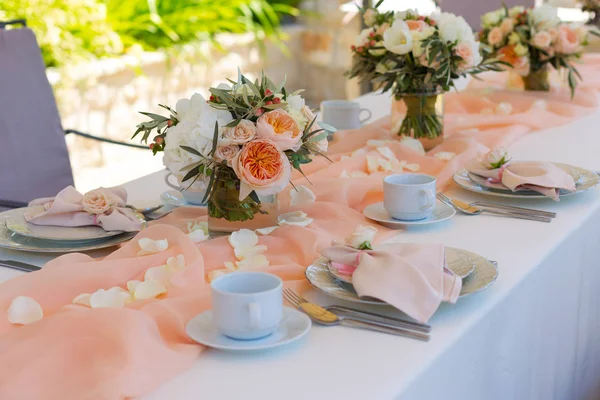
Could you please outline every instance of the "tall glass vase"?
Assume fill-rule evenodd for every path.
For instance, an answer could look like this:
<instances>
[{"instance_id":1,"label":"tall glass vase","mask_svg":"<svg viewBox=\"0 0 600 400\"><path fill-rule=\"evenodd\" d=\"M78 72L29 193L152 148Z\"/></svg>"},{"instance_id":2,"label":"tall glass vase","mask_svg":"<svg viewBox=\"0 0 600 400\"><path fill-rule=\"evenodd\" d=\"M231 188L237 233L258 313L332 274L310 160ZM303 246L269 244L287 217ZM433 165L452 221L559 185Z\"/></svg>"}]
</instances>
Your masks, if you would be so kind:
<instances>
[{"instance_id":1,"label":"tall glass vase","mask_svg":"<svg viewBox=\"0 0 600 400\"><path fill-rule=\"evenodd\" d=\"M222 169L217 173L208 204L208 227L210 237L224 236L241 229L255 229L276 226L279 213L278 195L248 197L240 201L239 196L240 185L233 172L228 169Z\"/></svg>"},{"instance_id":2,"label":"tall glass vase","mask_svg":"<svg viewBox=\"0 0 600 400\"><path fill-rule=\"evenodd\" d=\"M395 99L392 103L392 126L397 135L413 137L421 142L426 150L429 150L443 142L444 138L443 134L444 130L443 124L444 114L444 100L442 91L422 93L400 93L395 95Z\"/></svg>"},{"instance_id":3,"label":"tall glass vase","mask_svg":"<svg viewBox=\"0 0 600 400\"><path fill-rule=\"evenodd\" d=\"M522 77L525 90L534 91L550 91L549 70L547 64L541 68L537 70L531 70L527 76Z\"/></svg>"}]
</instances>

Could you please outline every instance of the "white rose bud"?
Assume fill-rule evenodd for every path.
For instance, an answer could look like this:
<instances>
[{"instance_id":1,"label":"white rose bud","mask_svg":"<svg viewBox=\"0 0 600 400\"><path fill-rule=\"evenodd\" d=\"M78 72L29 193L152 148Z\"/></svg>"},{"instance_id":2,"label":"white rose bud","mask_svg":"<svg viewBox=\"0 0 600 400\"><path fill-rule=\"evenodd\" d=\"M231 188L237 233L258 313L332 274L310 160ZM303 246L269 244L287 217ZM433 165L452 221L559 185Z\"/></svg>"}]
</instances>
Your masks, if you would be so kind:
<instances>
[{"instance_id":1,"label":"white rose bud","mask_svg":"<svg viewBox=\"0 0 600 400\"><path fill-rule=\"evenodd\" d=\"M483 164L486 168L490 169L494 169L499 168L510 161L507 150L503 148L496 148L485 155L483 159Z\"/></svg>"},{"instance_id":2,"label":"white rose bud","mask_svg":"<svg viewBox=\"0 0 600 400\"><path fill-rule=\"evenodd\" d=\"M378 13L375 9L370 8L365 11L365 12L363 17L364 21L367 26L372 26L375 24Z\"/></svg>"},{"instance_id":3,"label":"white rose bud","mask_svg":"<svg viewBox=\"0 0 600 400\"><path fill-rule=\"evenodd\" d=\"M105 191L104 189L100 188L89 192L84 195L82 202L83 209L87 212L91 214L102 214L111 209L113 205L113 201L112 197L109 192Z\"/></svg>"},{"instance_id":4,"label":"white rose bud","mask_svg":"<svg viewBox=\"0 0 600 400\"><path fill-rule=\"evenodd\" d=\"M372 249L371 244L375 237L378 231L374 227L368 226L359 226L355 231L346 238L345 241L347 245L361 250Z\"/></svg>"}]
</instances>

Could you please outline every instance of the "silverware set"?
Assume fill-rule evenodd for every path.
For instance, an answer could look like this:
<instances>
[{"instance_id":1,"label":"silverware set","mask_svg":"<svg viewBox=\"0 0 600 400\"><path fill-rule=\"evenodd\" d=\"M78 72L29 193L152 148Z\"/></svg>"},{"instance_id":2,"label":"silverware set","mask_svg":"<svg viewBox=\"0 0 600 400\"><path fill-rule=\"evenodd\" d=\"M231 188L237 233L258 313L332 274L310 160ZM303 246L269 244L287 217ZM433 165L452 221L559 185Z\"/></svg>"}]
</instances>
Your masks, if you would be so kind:
<instances>
[{"instance_id":1,"label":"silverware set","mask_svg":"<svg viewBox=\"0 0 600 400\"><path fill-rule=\"evenodd\" d=\"M352 327L405 337L411 338L423 341L428 341L430 337L431 326L401 319L389 317L346 307L338 306L323 307L309 301L289 288L285 288L283 292L284 298L293 306L306 314L315 322L321 325L328 326L346 325Z\"/></svg>"},{"instance_id":2,"label":"silverware set","mask_svg":"<svg viewBox=\"0 0 600 400\"><path fill-rule=\"evenodd\" d=\"M440 192L438 192L436 196L442 202L452 207L457 211L467 215L479 215L483 213L494 215L541 222L549 223L556 217L556 213L533 209L483 202L474 202L469 204L456 199L452 199Z\"/></svg>"}]
</instances>

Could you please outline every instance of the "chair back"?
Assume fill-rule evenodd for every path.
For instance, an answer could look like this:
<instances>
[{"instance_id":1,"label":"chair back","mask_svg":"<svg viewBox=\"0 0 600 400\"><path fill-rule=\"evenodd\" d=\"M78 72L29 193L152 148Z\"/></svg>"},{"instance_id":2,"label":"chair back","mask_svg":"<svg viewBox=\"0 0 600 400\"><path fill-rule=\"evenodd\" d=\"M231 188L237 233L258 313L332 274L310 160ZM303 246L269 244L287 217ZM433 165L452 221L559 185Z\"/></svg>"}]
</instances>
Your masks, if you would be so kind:
<instances>
[{"instance_id":1,"label":"chair back","mask_svg":"<svg viewBox=\"0 0 600 400\"><path fill-rule=\"evenodd\" d=\"M45 68L34 33L28 28L7 30L0 29L0 200L29 201L35 198L52 196L65 187L74 183L63 129L53 93L45 72Z\"/></svg>"}]
</instances>

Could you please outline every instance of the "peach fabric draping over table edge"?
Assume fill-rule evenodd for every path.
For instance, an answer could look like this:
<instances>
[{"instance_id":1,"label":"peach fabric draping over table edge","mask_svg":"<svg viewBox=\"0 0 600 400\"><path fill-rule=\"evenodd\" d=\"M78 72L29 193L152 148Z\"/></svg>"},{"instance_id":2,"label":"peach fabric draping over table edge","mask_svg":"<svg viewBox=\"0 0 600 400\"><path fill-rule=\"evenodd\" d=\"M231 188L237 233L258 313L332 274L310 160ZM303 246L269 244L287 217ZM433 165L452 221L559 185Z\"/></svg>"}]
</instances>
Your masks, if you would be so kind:
<instances>
[{"instance_id":1,"label":"peach fabric draping over table edge","mask_svg":"<svg viewBox=\"0 0 600 400\"><path fill-rule=\"evenodd\" d=\"M207 272L222 268L225 261L234 261L234 252L225 237L194 245L182 231L189 219L205 219L206 210L181 208L140 233L136 238L103 259L95 260L83 254L67 254L49 262L41 271L22 275L0 285L0 310L6 311L15 296L30 296L40 303L44 311L44 319L27 326L12 326L5 317L0 316L0 399L115 399L135 397L148 393L190 366L203 350L203 346L194 343L185 335L185 324L193 316L210 307L210 292L206 278ZM395 141L388 145L399 159L419 164L422 172L438 176L439 186L448 184L454 172L472 158L494 147L510 144L529 132L563 124L592 112L597 104L596 88L600 88L600 56L590 54L579 68L585 80L571 102L567 89L548 93L528 93L480 89L446 95L445 142L424 156ZM305 288L304 270L332 240L341 241L359 225L373 225L360 213L366 205L382 200L382 172L358 178L338 178L343 171L366 171L366 155L381 155L366 144L369 139L391 139L390 120L386 118L357 131L338 132L329 152L333 164L321 158L303 167L313 186L297 174L295 184L306 184L317 195L317 203L285 208L283 212L300 209L315 220L309 227L283 226L266 236L260 236L260 243L268 247L266 255L270 262L267 271L277 274L301 291ZM132 302L122 309L94 309L70 304L77 295L115 286L125 287L127 280L142 279L147 268L164 264L167 257L183 253L187 266L174 277L166 298ZM138 238L168 239L169 250L137 258ZM480 112L487 108L494 110L502 101L512 105L511 115L487 115ZM392 237L396 232L377 225L379 232L376 243ZM451 161L445 161L432 156L442 150L458 154ZM340 159L357 148L364 148L366 152ZM282 204L289 204L289 191L281 195ZM545 106L535 100L545 100Z\"/></svg>"}]
</instances>

